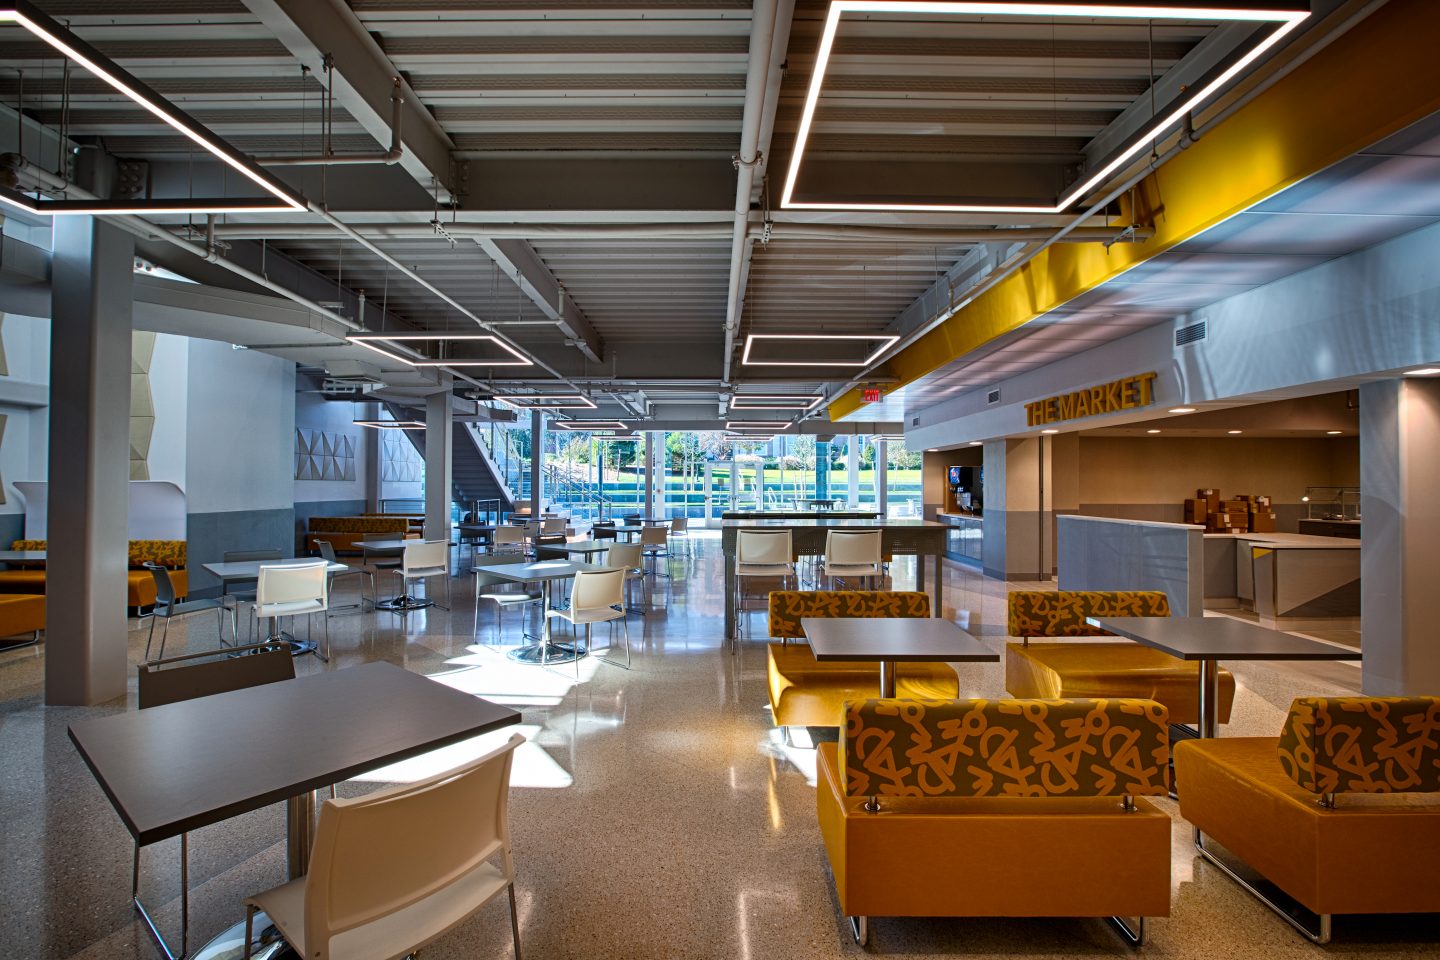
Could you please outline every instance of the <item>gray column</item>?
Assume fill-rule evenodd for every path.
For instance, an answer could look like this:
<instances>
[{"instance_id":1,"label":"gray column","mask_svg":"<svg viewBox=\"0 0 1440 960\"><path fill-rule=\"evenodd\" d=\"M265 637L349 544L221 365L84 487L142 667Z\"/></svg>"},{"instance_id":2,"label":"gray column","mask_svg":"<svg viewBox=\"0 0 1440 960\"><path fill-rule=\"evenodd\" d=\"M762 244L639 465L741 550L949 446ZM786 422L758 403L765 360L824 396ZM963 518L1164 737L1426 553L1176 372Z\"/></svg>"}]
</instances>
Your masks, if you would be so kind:
<instances>
[{"instance_id":1,"label":"gray column","mask_svg":"<svg viewBox=\"0 0 1440 960\"><path fill-rule=\"evenodd\" d=\"M129 433L133 283L133 239L119 229L86 216L55 217L53 231L48 485L48 591L45 700L50 705L91 705L124 696L127 686L127 620Z\"/></svg>"},{"instance_id":2,"label":"gray column","mask_svg":"<svg viewBox=\"0 0 1440 960\"><path fill-rule=\"evenodd\" d=\"M817 440L815 447L816 476L815 489L815 497L819 499L825 499L830 497L829 482L829 466L830 444L828 440Z\"/></svg>"},{"instance_id":3,"label":"gray column","mask_svg":"<svg viewBox=\"0 0 1440 960\"><path fill-rule=\"evenodd\" d=\"M646 432L644 446L644 498L642 514L647 517L656 516L654 500L655 489L654 480L654 467L655 463L654 448L654 432Z\"/></svg>"},{"instance_id":4,"label":"gray column","mask_svg":"<svg viewBox=\"0 0 1440 960\"><path fill-rule=\"evenodd\" d=\"M860 438L853 433L845 439L845 491L848 495L847 500L848 507L855 508L860 507Z\"/></svg>"},{"instance_id":5,"label":"gray column","mask_svg":"<svg viewBox=\"0 0 1440 960\"><path fill-rule=\"evenodd\" d=\"M531 417L530 444L531 455L530 470L530 504L532 516L538 516L543 512L544 496L543 472L545 436L544 414L538 410L532 410Z\"/></svg>"},{"instance_id":6,"label":"gray column","mask_svg":"<svg viewBox=\"0 0 1440 960\"><path fill-rule=\"evenodd\" d=\"M1368 695L1394 696L1431 694L1440 689L1440 643L1436 643L1435 624L1440 621L1440 598L1435 571L1440 565L1440 500L1436 496L1436 477L1440 475L1440 380L1414 378L1362 384L1360 391L1360 435L1362 543L1361 550L1361 626L1363 649L1363 691Z\"/></svg>"},{"instance_id":7,"label":"gray column","mask_svg":"<svg viewBox=\"0 0 1440 960\"><path fill-rule=\"evenodd\" d=\"M985 575L1008 580L1032 580L1049 578L1049 562L1042 559L1045 541L1045 519L1041 478L1042 456L1042 437L989 441L984 444L983 533L983 566Z\"/></svg>"},{"instance_id":8,"label":"gray column","mask_svg":"<svg viewBox=\"0 0 1440 960\"><path fill-rule=\"evenodd\" d=\"M426 396L425 454L425 513L424 536L430 540L449 540L451 531L451 513L453 462L453 401L448 386L444 391Z\"/></svg>"},{"instance_id":9,"label":"gray column","mask_svg":"<svg viewBox=\"0 0 1440 960\"><path fill-rule=\"evenodd\" d=\"M874 442L875 450L875 468L874 472L877 503L877 509L882 519L888 515L888 441L880 440Z\"/></svg>"}]
</instances>

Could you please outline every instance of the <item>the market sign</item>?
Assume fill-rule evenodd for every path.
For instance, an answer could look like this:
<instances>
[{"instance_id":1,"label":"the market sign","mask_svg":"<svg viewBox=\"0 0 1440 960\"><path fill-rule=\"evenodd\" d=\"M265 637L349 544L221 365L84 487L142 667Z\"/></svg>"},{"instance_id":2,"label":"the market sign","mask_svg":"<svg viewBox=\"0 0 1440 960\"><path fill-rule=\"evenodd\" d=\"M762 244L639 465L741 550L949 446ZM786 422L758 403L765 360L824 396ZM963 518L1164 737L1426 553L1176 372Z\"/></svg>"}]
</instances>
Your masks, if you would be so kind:
<instances>
[{"instance_id":1,"label":"the market sign","mask_svg":"<svg viewBox=\"0 0 1440 960\"><path fill-rule=\"evenodd\" d=\"M1025 404L1028 427L1111 413L1148 406L1154 402L1153 383L1157 375L1156 371L1123 378L1107 383Z\"/></svg>"}]
</instances>

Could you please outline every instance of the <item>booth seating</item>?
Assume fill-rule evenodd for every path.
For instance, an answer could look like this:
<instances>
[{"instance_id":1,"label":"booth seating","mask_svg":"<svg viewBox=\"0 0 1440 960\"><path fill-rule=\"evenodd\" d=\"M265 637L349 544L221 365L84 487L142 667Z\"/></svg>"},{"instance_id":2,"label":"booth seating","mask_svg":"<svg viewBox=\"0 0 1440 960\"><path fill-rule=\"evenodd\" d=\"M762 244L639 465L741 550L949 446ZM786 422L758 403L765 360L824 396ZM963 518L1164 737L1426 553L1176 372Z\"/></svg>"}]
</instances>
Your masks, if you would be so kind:
<instances>
[{"instance_id":1,"label":"booth seating","mask_svg":"<svg viewBox=\"0 0 1440 960\"><path fill-rule=\"evenodd\" d=\"M929 700L869 699L845 704L839 743L819 746L817 797L819 822L841 909L860 945L866 943L870 916L1107 917L1134 945L1144 941L1144 918L1170 915L1171 819L1143 798L1168 792L1168 717L1164 705L1150 700Z\"/></svg>"},{"instance_id":2,"label":"booth seating","mask_svg":"<svg viewBox=\"0 0 1440 960\"><path fill-rule=\"evenodd\" d=\"M134 608L150 606L156 602L157 592L152 574L143 567L146 562L155 563L168 569L177 595L182 597L188 595L187 544L185 540L130 540L129 545L127 584L127 606ZM0 593L13 594L43 594L46 589L46 570L42 567L0 571ZM47 551L47 540L15 540L10 549L17 551Z\"/></svg>"},{"instance_id":3,"label":"booth seating","mask_svg":"<svg viewBox=\"0 0 1440 960\"><path fill-rule=\"evenodd\" d=\"M1199 712L1199 665L1131 641L1029 643L1031 637L1097 637L1114 635L1086 623L1086 617L1154 617L1171 615L1167 599L1163 592L1139 591L1087 592L1073 591L1017 591L1009 594L1008 635L1022 638L1022 642L1006 644L1005 690L1015 697L1045 699L1088 697L1130 697L1156 700L1166 705L1173 724L1197 724ZM1222 668L1219 672L1221 704L1219 722L1228 723L1235 690L1234 675Z\"/></svg>"},{"instance_id":4,"label":"booth seating","mask_svg":"<svg viewBox=\"0 0 1440 960\"><path fill-rule=\"evenodd\" d=\"M30 639L22 642L15 642L5 639L0 639L0 651L39 642L41 631L45 629L46 597L42 594L0 594L0 638L9 638L30 634Z\"/></svg>"},{"instance_id":5,"label":"booth seating","mask_svg":"<svg viewBox=\"0 0 1440 960\"><path fill-rule=\"evenodd\" d=\"M420 535L412 532L410 519L404 516L377 516L313 517L309 520L305 545L306 551L312 553L318 550L318 542L323 539L330 542L337 554L361 554L361 550L353 545L367 534L393 534L397 540Z\"/></svg>"},{"instance_id":6,"label":"booth seating","mask_svg":"<svg viewBox=\"0 0 1440 960\"><path fill-rule=\"evenodd\" d=\"M837 726L844 702L879 694L879 663L868 661L817 661L808 644L784 642L790 639L803 639L802 617L929 618L930 596L921 592L879 591L774 591L769 594L769 633L783 642L768 645L769 696L775 723L781 726ZM928 698L952 698L958 695L958 674L946 663L899 663L897 675L897 693L903 697Z\"/></svg>"},{"instance_id":7,"label":"booth seating","mask_svg":"<svg viewBox=\"0 0 1440 960\"><path fill-rule=\"evenodd\" d=\"M1293 701L1279 738L1222 738L1182 742L1175 749L1176 775L1182 787L1180 814L1194 825L1199 852L1316 943L1329 942L1332 914L1440 913L1440 884L1433 881L1440 860L1440 698L1310 697ZM1303 920L1254 886L1206 845L1212 840L1314 915Z\"/></svg>"}]
</instances>

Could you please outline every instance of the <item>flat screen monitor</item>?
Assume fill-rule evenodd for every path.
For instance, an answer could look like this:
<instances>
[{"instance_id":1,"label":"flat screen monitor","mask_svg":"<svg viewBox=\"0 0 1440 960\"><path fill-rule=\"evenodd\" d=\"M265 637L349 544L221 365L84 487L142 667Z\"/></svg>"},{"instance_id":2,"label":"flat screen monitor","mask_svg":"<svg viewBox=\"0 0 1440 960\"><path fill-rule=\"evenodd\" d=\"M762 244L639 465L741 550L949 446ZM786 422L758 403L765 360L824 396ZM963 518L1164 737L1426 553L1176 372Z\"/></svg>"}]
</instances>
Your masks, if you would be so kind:
<instances>
[{"instance_id":1,"label":"flat screen monitor","mask_svg":"<svg viewBox=\"0 0 1440 960\"><path fill-rule=\"evenodd\" d=\"M962 486L964 483L962 472L964 468L957 466L950 466L948 469L948 482L951 487Z\"/></svg>"}]
</instances>

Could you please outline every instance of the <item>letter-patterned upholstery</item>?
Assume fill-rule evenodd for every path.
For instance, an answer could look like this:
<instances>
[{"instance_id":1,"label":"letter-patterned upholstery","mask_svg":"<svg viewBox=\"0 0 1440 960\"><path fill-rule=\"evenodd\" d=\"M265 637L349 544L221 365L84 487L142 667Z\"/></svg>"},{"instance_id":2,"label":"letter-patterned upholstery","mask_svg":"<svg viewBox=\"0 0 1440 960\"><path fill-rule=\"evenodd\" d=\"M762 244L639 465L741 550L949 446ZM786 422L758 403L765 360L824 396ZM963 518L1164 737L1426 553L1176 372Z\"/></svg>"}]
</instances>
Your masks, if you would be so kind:
<instances>
[{"instance_id":1,"label":"letter-patterned upholstery","mask_svg":"<svg viewBox=\"0 0 1440 960\"><path fill-rule=\"evenodd\" d=\"M803 639L805 635L801 627L803 617L868 618L931 617L929 595L922 592L890 591L772 591L769 595L769 636L787 639Z\"/></svg>"},{"instance_id":2,"label":"letter-patterned upholstery","mask_svg":"<svg viewBox=\"0 0 1440 960\"><path fill-rule=\"evenodd\" d=\"M900 700L873 699L848 702L839 750L847 795L890 797L1102 797L1128 795L1165 795L1168 791L1169 738L1167 708L1152 700L1110 699L1055 700Z\"/></svg>"},{"instance_id":3,"label":"letter-patterned upholstery","mask_svg":"<svg viewBox=\"0 0 1440 960\"><path fill-rule=\"evenodd\" d=\"M185 567L187 562L187 542L183 540L130 540L128 544L128 566L133 569L142 568L147 561L175 570ZM49 542L43 539L13 540L11 549L15 551L47 551Z\"/></svg>"},{"instance_id":4,"label":"letter-patterned upholstery","mask_svg":"<svg viewBox=\"0 0 1440 960\"><path fill-rule=\"evenodd\" d=\"M1170 616L1170 610L1166 594L1158 591L1015 591L1008 595L1008 633L1012 637L1110 636L1107 632L1085 623L1086 617L1147 617Z\"/></svg>"},{"instance_id":5,"label":"letter-patterned upholstery","mask_svg":"<svg viewBox=\"0 0 1440 960\"><path fill-rule=\"evenodd\" d=\"M1315 793L1440 793L1440 697L1383 698L1379 697L1308 697L1293 701L1277 746L1282 770L1301 787Z\"/></svg>"},{"instance_id":6,"label":"letter-patterned upholstery","mask_svg":"<svg viewBox=\"0 0 1440 960\"><path fill-rule=\"evenodd\" d=\"M350 517L313 517L309 520L308 529L310 533L327 532L360 533L394 533L402 535L408 531L410 523L407 517L354 516Z\"/></svg>"}]
</instances>

